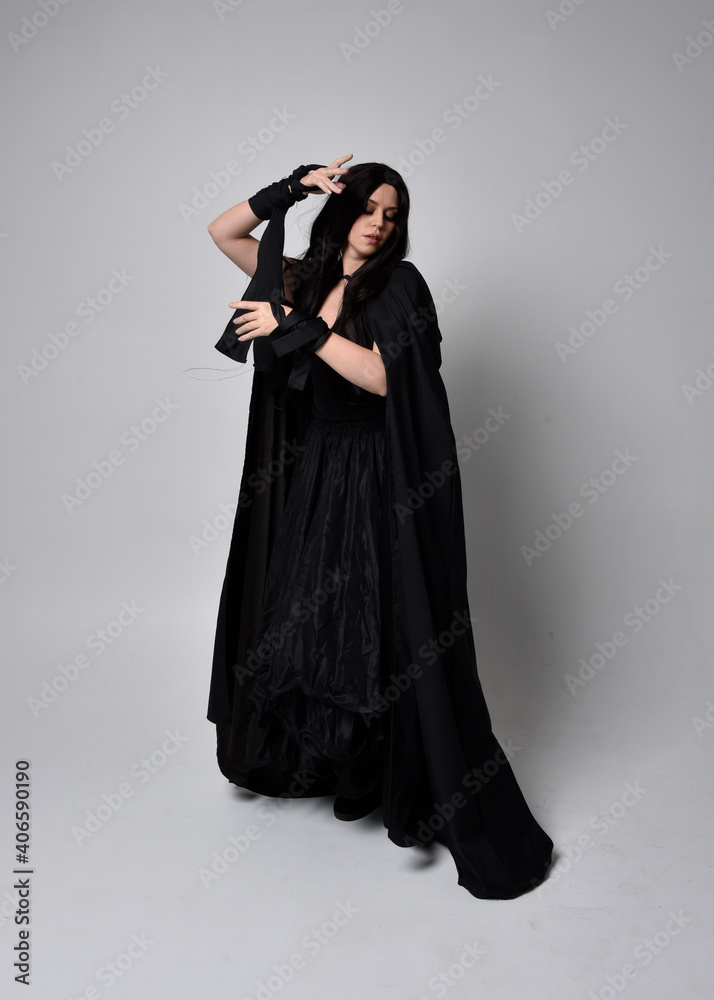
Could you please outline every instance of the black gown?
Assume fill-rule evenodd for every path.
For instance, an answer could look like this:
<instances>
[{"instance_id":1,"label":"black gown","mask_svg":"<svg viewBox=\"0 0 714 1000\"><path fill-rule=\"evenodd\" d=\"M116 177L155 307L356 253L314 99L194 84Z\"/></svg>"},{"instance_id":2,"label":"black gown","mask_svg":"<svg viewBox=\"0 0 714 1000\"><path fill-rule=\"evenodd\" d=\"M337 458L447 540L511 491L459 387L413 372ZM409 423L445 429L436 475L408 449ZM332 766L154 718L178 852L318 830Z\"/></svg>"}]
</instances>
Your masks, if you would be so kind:
<instances>
[{"instance_id":1,"label":"black gown","mask_svg":"<svg viewBox=\"0 0 714 1000\"><path fill-rule=\"evenodd\" d=\"M311 395L310 420L292 473L290 489L272 548L255 640L246 655L252 679L243 768L273 772L274 782L287 788L295 775L310 775L323 791L357 798L380 785L387 718L380 712L390 661L390 568L386 458L386 398L356 387L315 355L310 369Z\"/></svg>"},{"instance_id":2,"label":"black gown","mask_svg":"<svg viewBox=\"0 0 714 1000\"><path fill-rule=\"evenodd\" d=\"M385 420L359 429L355 409L343 422L330 392L332 369L306 349L311 333L280 339L280 332L240 342L231 320L215 347L243 365L252 344L254 369L240 492L218 612L207 717L216 727L218 766L230 782L266 795L301 796L362 793L382 777L382 816L390 841L403 848L436 840L448 848L457 867L458 883L478 898L513 899L541 882L551 865L553 842L530 811L506 755L495 736L478 675L467 587L467 564L460 473L446 390L440 374L442 340L433 299L422 275L409 260L397 263L383 291L366 302L366 323L385 363L387 397L365 396L365 421ZM270 301L281 294L285 212L275 208L259 244L257 270L242 297L246 300ZM258 637L275 637L285 627L286 657ZM350 566L356 571L345 579L328 571Z\"/></svg>"}]
</instances>

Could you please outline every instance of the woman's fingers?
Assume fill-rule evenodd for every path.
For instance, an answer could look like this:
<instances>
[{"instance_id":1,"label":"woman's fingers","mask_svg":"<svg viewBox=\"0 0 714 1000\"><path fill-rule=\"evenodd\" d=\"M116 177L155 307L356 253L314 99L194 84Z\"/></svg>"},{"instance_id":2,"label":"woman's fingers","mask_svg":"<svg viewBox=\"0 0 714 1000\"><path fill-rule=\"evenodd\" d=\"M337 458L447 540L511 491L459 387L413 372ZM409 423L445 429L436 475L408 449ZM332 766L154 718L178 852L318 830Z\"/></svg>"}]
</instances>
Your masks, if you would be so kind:
<instances>
[{"instance_id":1,"label":"woman's fingers","mask_svg":"<svg viewBox=\"0 0 714 1000\"><path fill-rule=\"evenodd\" d=\"M353 157L353 154L348 154L344 156L339 157L332 161L332 162L328 168L328 170L336 165L339 167L345 162ZM343 172L350 168L344 168L342 171ZM336 170L332 172L337 172Z\"/></svg>"},{"instance_id":2,"label":"woman's fingers","mask_svg":"<svg viewBox=\"0 0 714 1000\"><path fill-rule=\"evenodd\" d=\"M301 179L301 182L307 186L317 187L325 193L341 193L345 186L345 184L339 181L335 182L331 179L336 175L340 175L348 173L350 168L345 168L340 165L352 158L353 154L348 154L344 156L336 158L329 166L318 168Z\"/></svg>"},{"instance_id":3,"label":"woman's fingers","mask_svg":"<svg viewBox=\"0 0 714 1000\"><path fill-rule=\"evenodd\" d=\"M235 325L237 339L245 339L243 337L268 336L277 326L270 304L264 301L239 300L228 304L231 306L245 311L241 316L233 318L231 322Z\"/></svg>"},{"instance_id":4,"label":"woman's fingers","mask_svg":"<svg viewBox=\"0 0 714 1000\"><path fill-rule=\"evenodd\" d=\"M301 183L309 187L318 188L323 192L329 194L339 189L334 185L326 175L315 171L310 173L301 179ZM319 168L321 172L327 168ZM307 193L316 193L315 191Z\"/></svg>"},{"instance_id":5,"label":"woman's fingers","mask_svg":"<svg viewBox=\"0 0 714 1000\"><path fill-rule=\"evenodd\" d=\"M324 168L330 178L337 174L344 174L349 172L349 168L341 165L351 158L353 154L348 154L347 156L339 157L334 160L328 167Z\"/></svg>"},{"instance_id":6,"label":"woman's fingers","mask_svg":"<svg viewBox=\"0 0 714 1000\"><path fill-rule=\"evenodd\" d=\"M344 183L338 182L334 182L328 178L314 178L312 183L328 194L335 192L336 193L340 193L345 187Z\"/></svg>"},{"instance_id":7,"label":"woman's fingers","mask_svg":"<svg viewBox=\"0 0 714 1000\"><path fill-rule=\"evenodd\" d=\"M335 192L339 194L344 187L343 183L341 188L339 186L339 182L334 182L328 179L327 180L318 182L320 187L328 194Z\"/></svg>"},{"instance_id":8,"label":"woman's fingers","mask_svg":"<svg viewBox=\"0 0 714 1000\"><path fill-rule=\"evenodd\" d=\"M242 316L234 318L232 322L244 332L249 328L247 324L253 322L256 318L255 311L261 303L244 300L229 303L230 307L243 309L247 311Z\"/></svg>"},{"instance_id":9,"label":"woman's fingers","mask_svg":"<svg viewBox=\"0 0 714 1000\"><path fill-rule=\"evenodd\" d=\"M261 322L257 319L248 319L250 320L238 321L233 321L239 325L237 325L236 334L239 340L244 334L252 333L261 329Z\"/></svg>"},{"instance_id":10,"label":"woman's fingers","mask_svg":"<svg viewBox=\"0 0 714 1000\"><path fill-rule=\"evenodd\" d=\"M334 175L342 175L349 172L349 168L342 167L343 163L352 158L353 154L346 154L348 155L336 158L325 170L332 190L339 194L345 188L345 184L340 181L333 181Z\"/></svg>"}]
</instances>

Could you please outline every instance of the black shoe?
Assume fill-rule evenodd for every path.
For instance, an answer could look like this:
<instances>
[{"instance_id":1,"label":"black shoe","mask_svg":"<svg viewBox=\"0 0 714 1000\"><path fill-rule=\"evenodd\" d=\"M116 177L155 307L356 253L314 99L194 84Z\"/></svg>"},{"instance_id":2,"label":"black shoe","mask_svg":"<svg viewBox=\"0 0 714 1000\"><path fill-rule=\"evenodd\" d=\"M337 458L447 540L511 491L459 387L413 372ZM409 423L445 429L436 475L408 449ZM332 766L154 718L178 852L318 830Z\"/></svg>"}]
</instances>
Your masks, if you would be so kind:
<instances>
[{"instance_id":1,"label":"black shoe","mask_svg":"<svg viewBox=\"0 0 714 1000\"><path fill-rule=\"evenodd\" d=\"M362 818L370 814L381 804L382 796L381 788L377 787L365 796L358 798L350 798L343 796L336 796L333 806L333 811L336 818L343 821L350 821Z\"/></svg>"}]
</instances>

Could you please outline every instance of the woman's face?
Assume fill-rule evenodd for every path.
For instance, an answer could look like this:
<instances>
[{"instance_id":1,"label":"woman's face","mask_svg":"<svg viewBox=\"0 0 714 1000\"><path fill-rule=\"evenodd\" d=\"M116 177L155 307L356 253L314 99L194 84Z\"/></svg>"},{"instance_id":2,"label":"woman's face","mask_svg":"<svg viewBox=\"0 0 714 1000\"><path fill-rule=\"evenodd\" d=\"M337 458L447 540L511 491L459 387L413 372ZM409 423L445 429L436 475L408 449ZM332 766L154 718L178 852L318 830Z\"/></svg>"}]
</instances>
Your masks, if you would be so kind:
<instances>
[{"instance_id":1,"label":"woman's face","mask_svg":"<svg viewBox=\"0 0 714 1000\"><path fill-rule=\"evenodd\" d=\"M369 197L366 211L356 219L349 233L343 252L349 247L353 256L361 260L369 259L388 240L395 228L395 219L398 208L398 194L394 187L385 183L376 189Z\"/></svg>"}]
</instances>

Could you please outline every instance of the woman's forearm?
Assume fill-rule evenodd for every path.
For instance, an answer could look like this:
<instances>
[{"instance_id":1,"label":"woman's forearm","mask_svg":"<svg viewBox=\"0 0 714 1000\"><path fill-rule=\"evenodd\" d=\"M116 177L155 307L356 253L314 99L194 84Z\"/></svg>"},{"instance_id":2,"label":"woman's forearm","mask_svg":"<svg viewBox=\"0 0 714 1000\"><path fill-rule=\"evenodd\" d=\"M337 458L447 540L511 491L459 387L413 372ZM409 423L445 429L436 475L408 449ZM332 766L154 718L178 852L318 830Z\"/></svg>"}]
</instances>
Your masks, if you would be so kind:
<instances>
[{"instance_id":1,"label":"woman's forearm","mask_svg":"<svg viewBox=\"0 0 714 1000\"><path fill-rule=\"evenodd\" d=\"M364 348L350 340L332 331L322 345L313 352L345 378L364 389L379 395L386 396L387 392L386 373L384 364L376 344L370 349ZM292 313L292 307L284 304L283 308L286 315Z\"/></svg>"},{"instance_id":2,"label":"woman's forearm","mask_svg":"<svg viewBox=\"0 0 714 1000\"><path fill-rule=\"evenodd\" d=\"M347 379L367 391L383 396L387 395L386 370L378 349L367 349L338 334L333 331L324 343L314 353Z\"/></svg>"},{"instance_id":3,"label":"woman's forearm","mask_svg":"<svg viewBox=\"0 0 714 1000\"><path fill-rule=\"evenodd\" d=\"M225 211L208 225L208 231L215 242L244 239L263 221L250 208L248 199Z\"/></svg>"}]
</instances>

